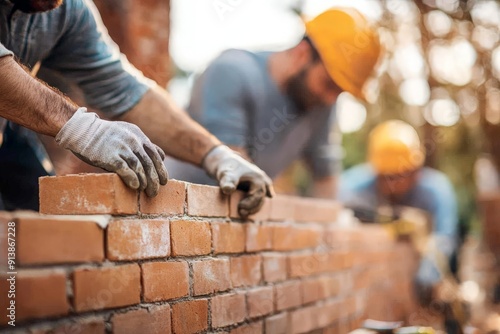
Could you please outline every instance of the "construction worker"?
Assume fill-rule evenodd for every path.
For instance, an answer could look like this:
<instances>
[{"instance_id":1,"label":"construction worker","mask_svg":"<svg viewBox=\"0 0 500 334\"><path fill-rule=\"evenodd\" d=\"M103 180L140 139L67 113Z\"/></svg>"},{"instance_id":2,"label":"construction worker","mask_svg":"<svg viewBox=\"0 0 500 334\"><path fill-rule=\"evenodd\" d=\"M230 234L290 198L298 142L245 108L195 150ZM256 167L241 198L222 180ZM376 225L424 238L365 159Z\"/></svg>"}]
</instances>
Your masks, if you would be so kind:
<instances>
[{"instance_id":1,"label":"construction worker","mask_svg":"<svg viewBox=\"0 0 500 334\"><path fill-rule=\"evenodd\" d=\"M310 167L314 180L314 194L318 197L332 198L336 191L336 172L340 166L341 151L338 143L331 140L330 131L335 122L334 104L339 94L346 91L363 100L362 88L373 71L380 54L380 44L377 32L357 10L346 8L334 8L324 12L305 24L305 37L293 48L279 52L252 52L233 49L225 51L211 63L195 83L188 109L191 116L227 145L239 152L248 160L253 161L271 177L275 177L295 160L304 158ZM200 183L211 183L202 170L168 158L167 167L174 178Z\"/></svg>"},{"instance_id":2,"label":"construction worker","mask_svg":"<svg viewBox=\"0 0 500 334\"><path fill-rule=\"evenodd\" d=\"M424 167L425 153L416 130L408 124L399 120L390 120L378 125L370 133L368 143L368 163L356 166L344 172L341 177L339 192L339 198L346 206L362 212L372 211L376 212L378 208L385 206L396 208L403 206L417 208L425 211L430 215L432 222L432 237L439 252L444 258L450 260L456 249L458 228L457 205L452 185L446 175L434 169ZM432 295L432 289L440 281L443 272L440 268L439 259L429 253L422 257L415 279L418 296L423 304L428 304Z\"/></svg>"},{"instance_id":3,"label":"construction worker","mask_svg":"<svg viewBox=\"0 0 500 334\"><path fill-rule=\"evenodd\" d=\"M90 0L0 0L0 116L12 122L2 122L3 143L0 152L0 190L6 209L38 209L38 177L47 174L40 147L35 136L13 122L38 132L55 137L59 145L70 150L86 162L118 174L129 187L146 191L149 196L157 195L159 185L167 183L167 172L162 163L163 151L175 157L201 167L218 182L224 193L230 193L243 181L249 192L239 204L240 213L247 214L258 210L266 195L271 196L271 181L263 171L240 157L175 106L166 92L133 68L111 40L103 26L96 8ZM64 76L81 88L90 107L100 110L108 118L126 122L111 122L103 120L68 100L27 73L20 64L31 70L38 64Z\"/></svg>"}]
</instances>

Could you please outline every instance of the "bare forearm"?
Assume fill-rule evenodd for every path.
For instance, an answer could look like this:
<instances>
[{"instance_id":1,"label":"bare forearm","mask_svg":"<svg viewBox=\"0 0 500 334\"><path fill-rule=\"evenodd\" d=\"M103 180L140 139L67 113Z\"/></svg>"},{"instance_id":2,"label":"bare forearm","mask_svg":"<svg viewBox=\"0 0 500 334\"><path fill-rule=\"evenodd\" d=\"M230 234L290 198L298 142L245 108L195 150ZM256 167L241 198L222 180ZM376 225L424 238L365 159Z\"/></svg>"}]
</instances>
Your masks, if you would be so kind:
<instances>
[{"instance_id":1,"label":"bare forearm","mask_svg":"<svg viewBox=\"0 0 500 334\"><path fill-rule=\"evenodd\" d=\"M220 141L192 119L176 105L166 91L158 87L154 87L148 91L137 105L120 119L122 120L133 123L139 126L142 130L152 141L163 149L165 153L181 160L200 165L204 156L215 146L221 143Z\"/></svg>"},{"instance_id":2,"label":"bare forearm","mask_svg":"<svg viewBox=\"0 0 500 334\"><path fill-rule=\"evenodd\" d=\"M10 56L0 57L0 75L2 79L0 81L0 116L33 130L39 133L49 135L54 137L65 123L69 120L78 107L62 95L49 87L40 81L30 76L29 73Z\"/></svg>"}]
</instances>

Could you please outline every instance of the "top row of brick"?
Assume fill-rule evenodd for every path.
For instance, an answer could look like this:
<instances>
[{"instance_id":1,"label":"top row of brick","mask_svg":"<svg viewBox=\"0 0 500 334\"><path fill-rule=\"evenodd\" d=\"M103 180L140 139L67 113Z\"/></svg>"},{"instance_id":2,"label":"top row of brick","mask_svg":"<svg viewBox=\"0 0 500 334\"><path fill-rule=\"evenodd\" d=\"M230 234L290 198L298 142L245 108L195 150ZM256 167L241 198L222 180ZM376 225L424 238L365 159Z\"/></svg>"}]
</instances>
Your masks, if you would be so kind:
<instances>
[{"instance_id":1,"label":"top row of brick","mask_svg":"<svg viewBox=\"0 0 500 334\"><path fill-rule=\"evenodd\" d=\"M237 212L237 205L243 194L238 192L230 196L223 195L217 187L193 184L170 179L166 186L161 187L158 196L150 198L144 194L127 188L116 174L79 174L73 175L40 178L40 212L45 214L74 215L100 214L123 215L135 215L140 214L170 216L184 215L206 217L222 217L239 218ZM249 217L253 220L264 221L268 220L275 221L291 220L303 222L335 222L340 208L340 204L334 201L277 195L272 199L267 199L262 209L256 215Z\"/></svg>"}]
</instances>

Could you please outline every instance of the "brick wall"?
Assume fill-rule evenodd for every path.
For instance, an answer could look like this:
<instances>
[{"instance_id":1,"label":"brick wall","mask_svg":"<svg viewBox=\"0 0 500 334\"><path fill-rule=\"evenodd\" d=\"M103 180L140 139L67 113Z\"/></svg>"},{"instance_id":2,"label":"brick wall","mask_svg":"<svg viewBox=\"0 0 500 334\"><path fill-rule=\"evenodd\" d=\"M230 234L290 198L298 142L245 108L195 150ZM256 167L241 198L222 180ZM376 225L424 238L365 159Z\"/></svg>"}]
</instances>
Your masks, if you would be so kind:
<instances>
[{"instance_id":1,"label":"brick wall","mask_svg":"<svg viewBox=\"0 0 500 334\"><path fill-rule=\"evenodd\" d=\"M14 221L16 226L16 333L192 333L201 332L242 334L261 333L346 333L355 328L367 317L383 320L403 320L411 313L410 280L415 261L413 250L407 244L394 242L382 227L374 226L341 227L336 223L339 205L335 202L280 196L266 202L262 211L245 222L238 220L235 209L240 193L229 198L221 195L218 188L185 183L171 180L153 200L126 188L115 174L88 174L41 179L41 214L17 212L0 214L2 242L1 259L5 260L7 222ZM8 281L3 276L0 281L0 328L5 328Z\"/></svg>"}]
</instances>

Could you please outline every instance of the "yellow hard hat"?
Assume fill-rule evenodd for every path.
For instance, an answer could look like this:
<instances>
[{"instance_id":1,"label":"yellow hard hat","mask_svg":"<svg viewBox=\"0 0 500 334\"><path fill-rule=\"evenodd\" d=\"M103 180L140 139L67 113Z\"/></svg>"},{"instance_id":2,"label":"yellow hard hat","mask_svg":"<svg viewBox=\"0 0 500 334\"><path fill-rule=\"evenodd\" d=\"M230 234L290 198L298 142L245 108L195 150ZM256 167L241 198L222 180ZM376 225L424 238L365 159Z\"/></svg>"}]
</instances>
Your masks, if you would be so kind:
<instances>
[{"instance_id":1,"label":"yellow hard hat","mask_svg":"<svg viewBox=\"0 0 500 334\"><path fill-rule=\"evenodd\" d=\"M382 123L375 127L369 135L368 160L378 174L399 174L415 170L423 165L425 158L425 153L420 141L418 134L414 128L405 122L398 120L391 120Z\"/></svg>"},{"instance_id":2,"label":"yellow hard hat","mask_svg":"<svg viewBox=\"0 0 500 334\"><path fill-rule=\"evenodd\" d=\"M378 34L374 27L370 25L364 16L356 10L351 8L333 8L324 12L305 24L307 35L313 43L331 77L339 87L360 99L366 100L362 92L363 86L372 73L381 53L381 47Z\"/></svg>"}]
</instances>

